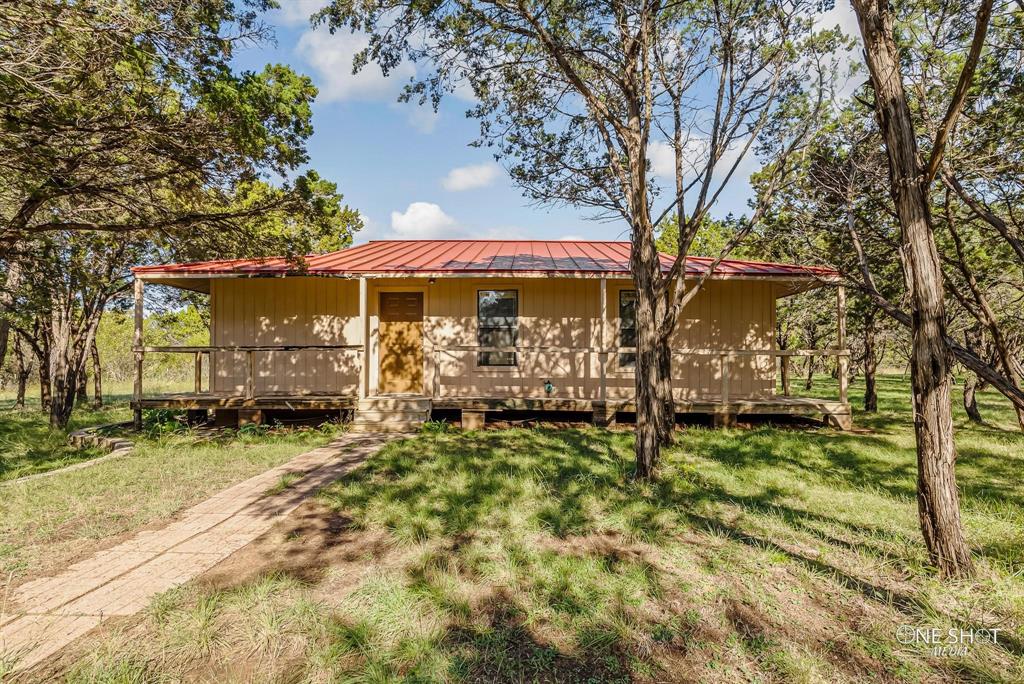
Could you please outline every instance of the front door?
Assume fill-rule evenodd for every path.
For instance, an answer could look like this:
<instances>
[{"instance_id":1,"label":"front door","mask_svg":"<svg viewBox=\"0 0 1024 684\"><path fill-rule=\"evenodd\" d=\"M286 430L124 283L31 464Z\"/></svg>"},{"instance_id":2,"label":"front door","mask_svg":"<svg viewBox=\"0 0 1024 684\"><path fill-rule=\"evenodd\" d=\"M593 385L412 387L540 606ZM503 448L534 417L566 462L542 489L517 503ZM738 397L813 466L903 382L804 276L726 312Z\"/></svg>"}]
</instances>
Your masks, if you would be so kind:
<instances>
[{"instance_id":1,"label":"front door","mask_svg":"<svg viewBox=\"0 0 1024 684\"><path fill-rule=\"evenodd\" d=\"M405 393L421 394L423 390L423 292L381 292L380 296L379 337L380 362L379 369L379 390L382 394Z\"/></svg>"}]
</instances>

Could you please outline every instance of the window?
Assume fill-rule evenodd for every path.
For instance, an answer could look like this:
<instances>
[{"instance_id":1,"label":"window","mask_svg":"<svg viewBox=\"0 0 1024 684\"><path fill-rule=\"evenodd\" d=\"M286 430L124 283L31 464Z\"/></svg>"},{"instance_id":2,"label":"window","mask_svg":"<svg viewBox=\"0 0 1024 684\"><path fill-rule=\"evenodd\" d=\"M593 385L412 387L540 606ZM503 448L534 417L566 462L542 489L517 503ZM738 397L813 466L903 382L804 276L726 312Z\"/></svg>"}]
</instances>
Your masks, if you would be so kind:
<instances>
[{"instance_id":1,"label":"window","mask_svg":"<svg viewBox=\"0 0 1024 684\"><path fill-rule=\"evenodd\" d=\"M619 347L637 347L636 319L636 290L621 290L619 294ZM618 364L620 368L634 368L636 363L636 352L621 352L618 356Z\"/></svg>"},{"instance_id":2,"label":"window","mask_svg":"<svg viewBox=\"0 0 1024 684\"><path fill-rule=\"evenodd\" d=\"M480 290L478 294L478 342L481 347L490 348L500 348L515 347L517 340L518 318L518 292L514 290ZM479 366L515 366L517 362L516 351L480 351L478 361Z\"/></svg>"}]
</instances>

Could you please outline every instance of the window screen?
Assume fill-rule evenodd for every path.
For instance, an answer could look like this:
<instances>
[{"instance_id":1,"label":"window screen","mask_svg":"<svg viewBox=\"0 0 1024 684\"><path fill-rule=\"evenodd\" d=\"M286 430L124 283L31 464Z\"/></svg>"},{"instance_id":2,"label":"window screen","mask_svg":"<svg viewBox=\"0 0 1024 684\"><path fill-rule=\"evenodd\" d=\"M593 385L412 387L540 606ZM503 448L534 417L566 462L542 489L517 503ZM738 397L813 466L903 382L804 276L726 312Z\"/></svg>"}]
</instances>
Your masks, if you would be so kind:
<instances>
[{"instance_id":1,"label":"window screen","mask_svg":"<svg viewBox=\"0 0 1024 684\"><path fill-rule=\"evenodd\" d=\"M636 290L621 290L619 294L619 346L636 348L637 344L636 321ZM621 352L618 356L619 367L631 368L636 366L636 352Z\"/></svg>"},{"instance_id":2,"label":"window screen","mask_svg":"<svg viewBox=\"0 0 1024 684\"><path fill-rule=\"evenodd\" d=\"M478 294L478 342L481 347L490 348L515 347L517 340L518 318L518 292L514 290L480 290ZM479 366L515 366L517 362L517 354L513 351L480 351L478 361Z\"/></svg>"}]
</instances>

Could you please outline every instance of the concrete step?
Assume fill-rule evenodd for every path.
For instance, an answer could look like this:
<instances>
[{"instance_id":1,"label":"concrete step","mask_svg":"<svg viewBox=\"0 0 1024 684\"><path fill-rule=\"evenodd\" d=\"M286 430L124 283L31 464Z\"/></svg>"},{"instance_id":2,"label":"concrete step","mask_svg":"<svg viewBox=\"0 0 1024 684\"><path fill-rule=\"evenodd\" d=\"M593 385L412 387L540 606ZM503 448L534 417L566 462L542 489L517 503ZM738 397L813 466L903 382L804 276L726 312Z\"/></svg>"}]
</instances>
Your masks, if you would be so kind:
<instances>
[{"instance_id":1,"label":"concrete step","mask_svg":"<svg viewBox=\"0 0 1024 684\"><path fill-rule=\"evenodd\" d=\"M387 411L429 411L432 403L431 398L423 397L382 396L380 397L369 397L359 400L357 407L360 411L366 410Z\"/></svg>"},{"instance_id":2,"label":"concrete step","mask_svg":"<svg viewBox=\"0 0 1024 684\"><path fill-rule=\"evenodd\" d=\"M418 433L423 422L398 422L376 423L361 423L355 422L350 426L350 431L354 433Z\"/></svg>"},{"instance_id":3,"label":"concrete step","mask_svg":"<svg viewBox=\"0 0 1024 684\"><path fill-rule=\"evenodd\" d=\"M399 411L385 410L377 410L358 410L354 418L355 422L409 422L413 421L424 422L429 416L428 412L424 410L403 410Z\"/></svg>"}]
</instances>

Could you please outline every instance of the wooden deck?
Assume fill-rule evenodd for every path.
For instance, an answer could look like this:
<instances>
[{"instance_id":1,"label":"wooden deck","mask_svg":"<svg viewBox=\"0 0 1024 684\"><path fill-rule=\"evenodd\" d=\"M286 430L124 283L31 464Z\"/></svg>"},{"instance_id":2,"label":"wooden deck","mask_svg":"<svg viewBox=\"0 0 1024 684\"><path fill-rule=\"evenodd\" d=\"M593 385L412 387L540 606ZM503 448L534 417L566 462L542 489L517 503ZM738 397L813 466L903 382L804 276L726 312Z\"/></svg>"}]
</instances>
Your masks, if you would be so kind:
<instances>
[{"instance_id":1,"label":"wooden deck","mask_svg":"<svg viewBox=\"0 0 1024 684\"><path fill-rule=\"evenodd\" d=\"M843 429L851 428L852 411L849 403L823 399L776 396L750 399L731 399L725 402L713 397L698 401L676 401L676 413L682 415L709 415L714 417L717 424L731 424L736 417L749 415L772 416L798 416L819 419ZM351 395L256 395L250 398L240 395L225 395L206 393L174 393L148 397L132 402L132 408L143 409L160 408L186 410L229 409L268 410L332 410L355 409L359 399ZM610 422L618 412L636 412L633 402L605 402L581 399L547 398L515 398L447 397L433 399L422 397L430 402L431 409L458 410L475 413L509 411L564 411L601 413Z\"/></svg>"},{"instance_id":2,"label":"wooden deck","mask_svg":"<svg viewBox=\"0 0 1024 684\"><path fill-rule=\"evenodd\" d=\"M142 398L131 402L132 409L151 409L158 408L188 410L221 409L294 410L318 410L351 409L357 405L357 397L350 395L289 395L273 394L248 397L240 395L228 395L208 393L171 393Z\"/></svg>"}]
</instances>

